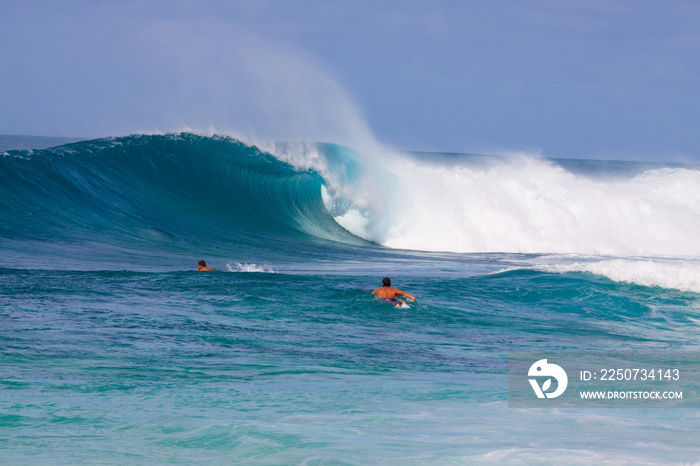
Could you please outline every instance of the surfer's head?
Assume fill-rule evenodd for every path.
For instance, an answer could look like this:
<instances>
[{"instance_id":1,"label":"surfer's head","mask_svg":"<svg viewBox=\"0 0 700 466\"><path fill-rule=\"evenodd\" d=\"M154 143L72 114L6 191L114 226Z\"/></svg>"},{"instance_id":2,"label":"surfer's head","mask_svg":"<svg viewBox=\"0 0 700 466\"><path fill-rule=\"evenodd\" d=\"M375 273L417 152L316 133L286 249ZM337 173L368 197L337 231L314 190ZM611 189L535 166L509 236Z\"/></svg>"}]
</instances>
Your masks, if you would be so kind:
<instances>
[{"instance_id":1,"label":"surfer's head","mask_svg":"<svg viewBox=\"0 0 700 466\"><path fill-rule=\"evenodd\" d=\"M205 267L206 267L206 262L204 260L200 260L198 263L198 266Z\"/></svg>"},{"instance_id":2,"label":"surfer's head","mask_svg":"<svg viewBox=\"0 0 700 466\"><path fill-rule=\"evenodd\" d=\"M389 287L391 286L391 282L390 278L386 277L382 280L382 285L385 287Z\"/></svg>"}]
</instances>

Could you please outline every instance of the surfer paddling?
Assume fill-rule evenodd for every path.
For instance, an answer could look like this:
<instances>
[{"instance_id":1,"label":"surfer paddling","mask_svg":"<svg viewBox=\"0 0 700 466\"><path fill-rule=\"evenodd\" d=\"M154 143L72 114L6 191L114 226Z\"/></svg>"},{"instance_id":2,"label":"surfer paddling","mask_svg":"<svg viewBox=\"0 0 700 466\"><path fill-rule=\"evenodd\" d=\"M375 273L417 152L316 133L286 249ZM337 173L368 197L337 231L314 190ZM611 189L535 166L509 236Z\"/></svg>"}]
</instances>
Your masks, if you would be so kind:
<instances>
[{"instance_id":1,"label":"surfer paddling","mask_svg":"<svg viewBox=\"0 0 700 466\"><path fill-rule=\"evenodd\" d=\"M387 301L391 303L395 306L401 306L405 303L397 298L397 296L404 296L413 301L417 300L415 297L407 293L395 288L391 288L391 280L387 277L382 280L382 287L374 290L371 292L378 297Z\"/></svg>"},{"instance_id":2,"label":"surfer paddling","mask_svg":"<svg viewBox=\"0 0 700 466\"><path fill-rule=\"evenodd\" d=\"M216 269L212 268L207 266L205 261L204 260L200 260L197 265L198 270L201 271L216 271Z\"/></svg>"}]
</instances>

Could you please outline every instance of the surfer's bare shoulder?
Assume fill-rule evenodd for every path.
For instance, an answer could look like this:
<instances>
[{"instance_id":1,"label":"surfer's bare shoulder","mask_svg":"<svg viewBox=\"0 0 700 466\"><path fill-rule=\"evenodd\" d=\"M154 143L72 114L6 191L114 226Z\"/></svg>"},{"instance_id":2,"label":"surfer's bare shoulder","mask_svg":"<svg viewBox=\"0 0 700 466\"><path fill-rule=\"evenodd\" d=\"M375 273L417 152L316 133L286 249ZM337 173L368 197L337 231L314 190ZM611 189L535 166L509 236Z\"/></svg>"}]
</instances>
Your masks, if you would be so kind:
<instances>
[{"instance_id":1,"label":"surfer's bare shoulder","mask_svg":"<svg viewBox=\"0 0 700 466\"><path fill-rule=\"evenodd\" d=\"M199 271L216 271L216 269L212 268L207 266L205 261L201 260L198 263L197 267Z\"/></svg>"}]
</instances>

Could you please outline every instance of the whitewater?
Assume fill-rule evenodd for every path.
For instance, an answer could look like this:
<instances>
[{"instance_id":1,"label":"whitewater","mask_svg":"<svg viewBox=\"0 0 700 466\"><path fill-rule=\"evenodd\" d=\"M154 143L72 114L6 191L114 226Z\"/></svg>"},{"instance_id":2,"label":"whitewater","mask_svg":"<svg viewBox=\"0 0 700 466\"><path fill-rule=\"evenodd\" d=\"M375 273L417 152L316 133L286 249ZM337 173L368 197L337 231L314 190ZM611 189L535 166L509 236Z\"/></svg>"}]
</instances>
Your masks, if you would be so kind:
<instances>
[{"instance_id":1,"label":"whitewater","mask_svg":"<svg viewBox=\"0 0 700 466\"><path fill-rule=\"evenodd\" d=\"M134 135L82 141L44 149L18 149L9 138L0 157L0 385L0 461L10 464L45 463L147 464L152 462L295 464L503 464L669 464L698 461L696 409L516 409L508 407L508 353L515 351L658 351L700 350L700 244L693 239L700 225L700 169L694 165L556 159L520 154L505 156L398 152L375 146L350 147L326 143L248 143L225 135L184 133ZM407 309L396 309L369 294L385 277L419 299ZM197 273L197 260L206 260L217 272Z\"/></svg>"},{"instance_id":2,"label":"whitewater","mask_svg":"<svg viewBox=\"0 0 700 466\"><path fill-rule=\"evenodd\" d=\"M543 262L554 261L546 265L539 263L534 266L543 270L593 272L620 281L700 292L700 244L693 239L700 226L700 170L691 166L584 160L552 160L523 155L504 157L457 154L419 154L381 153L380 162L363 160L356 152L340 169L330 165L317 146L297 146L294 152L272 148L271 152L299 169L316 170L327 182L322 188L324 203L339 224L358 237L395 249L468 253L503 252L549 255ZM351 180L347 175L348 164L356 171ZM353 164L364 162L364 173Z\"/></svg>"}]
</instances>

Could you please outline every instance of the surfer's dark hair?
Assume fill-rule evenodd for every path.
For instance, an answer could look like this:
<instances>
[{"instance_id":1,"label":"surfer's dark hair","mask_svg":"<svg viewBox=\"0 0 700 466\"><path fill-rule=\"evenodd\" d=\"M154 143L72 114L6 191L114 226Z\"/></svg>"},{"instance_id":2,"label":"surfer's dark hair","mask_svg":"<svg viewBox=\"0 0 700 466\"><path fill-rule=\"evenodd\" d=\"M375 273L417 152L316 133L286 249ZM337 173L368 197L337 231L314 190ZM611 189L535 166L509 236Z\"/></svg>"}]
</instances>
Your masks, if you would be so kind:
<instances>
[{"instance_id":1,"label":"surfer's dark hair","mask_svg":"<svg viewBox=\"0 0 700 466\"><path fill-rule=\"evenodd\" d=\"M391 282L390 278L386 277L382 280L382 285L385 287L389 287L391 286Z\"/></svg>"},{"instance_id":2,"label":"surfer's dark hair","mask_svg":"<svg viewBox=\"0 0 700 466\"><path fill-rule=\"evenodd\" d=\"M204 260L200 260L198 263L199 267L200 266L206 267L206 264Z\"/></svg>"}]
</instances>

